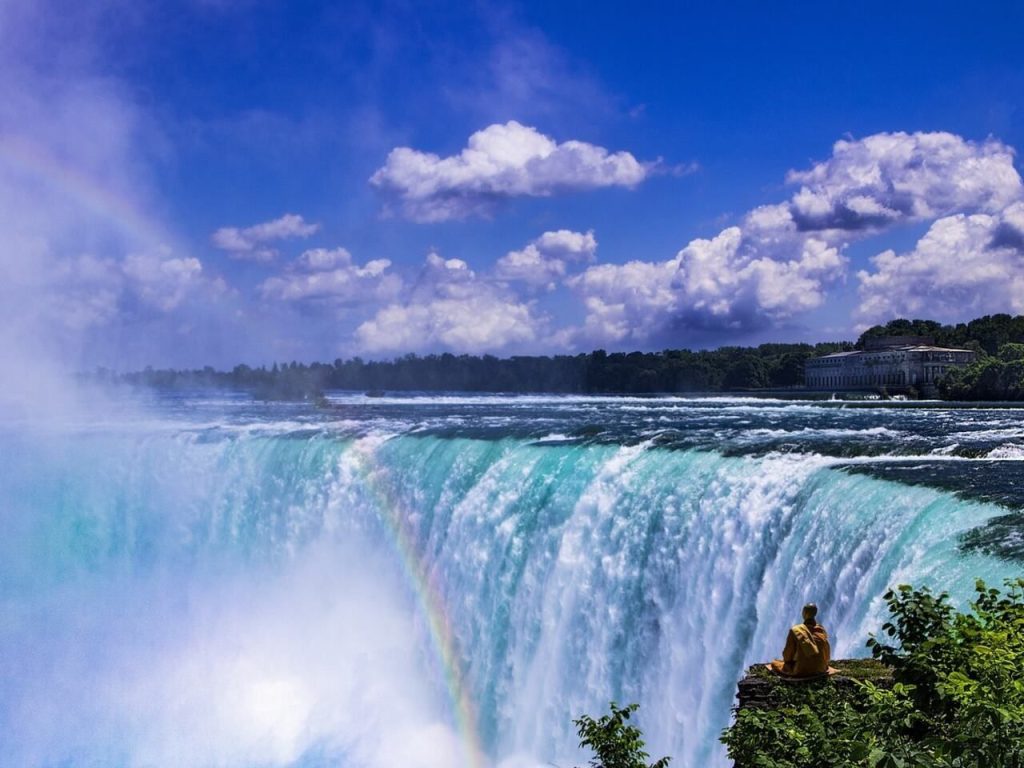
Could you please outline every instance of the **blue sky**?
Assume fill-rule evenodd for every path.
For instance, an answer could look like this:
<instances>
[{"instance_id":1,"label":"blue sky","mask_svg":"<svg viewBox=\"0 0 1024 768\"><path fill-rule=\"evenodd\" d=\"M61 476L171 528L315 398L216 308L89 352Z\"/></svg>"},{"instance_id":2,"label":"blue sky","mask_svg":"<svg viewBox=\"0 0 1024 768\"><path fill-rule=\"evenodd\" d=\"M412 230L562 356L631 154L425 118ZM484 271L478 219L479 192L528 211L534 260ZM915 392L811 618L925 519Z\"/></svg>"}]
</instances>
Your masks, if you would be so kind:
<instances>
[{"instance_id":1,"label":"blue sky","mask_svg":"<svg viewBox=\"0 0 1024 768\"><path fill-rule=\"evenodd\" d=\"M1024 55L1019 40L1024 10L1016 3L801 4L531 3L97 2L82 10L77 3L0 0L0 222L5 270L0 338L8 354L42 351L78 366L213 365L447 351L505 355L852 338L860 327L905 314L955 322L992 311L1024 312L1024 196L1017 150L1024 146Z\"/></svg>"}]
</instances>

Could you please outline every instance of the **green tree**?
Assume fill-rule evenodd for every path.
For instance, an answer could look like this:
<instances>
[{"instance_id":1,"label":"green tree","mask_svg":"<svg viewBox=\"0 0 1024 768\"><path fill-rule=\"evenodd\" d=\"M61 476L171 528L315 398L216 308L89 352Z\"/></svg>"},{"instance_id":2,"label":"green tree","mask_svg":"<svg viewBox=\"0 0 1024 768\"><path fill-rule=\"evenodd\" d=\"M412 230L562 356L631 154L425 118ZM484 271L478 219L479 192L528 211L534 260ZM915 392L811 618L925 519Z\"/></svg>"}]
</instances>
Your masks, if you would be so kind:
<instances>
[{"instance_id":1,"label":"green tree","mask_svg":"<svg viewBox=\"0 0 1024 768\"><path fill-rule=\"evenodd\" d=\"M1008 343L1000 346L999 357L984 357L968 366L951 370L939 383L941 394L948 399L973 400L1017 400L1024 399L1024 357L1016 357L1024 354L1024 344Z\"/></svg>"},{"instance_id":2,"label":"green tree","mask_svg":"<svg viewBox=\"0 0 1024 768\"><path fill-rule=\"evenodd\" d=\"M998 357L1005 362L1011 362L1024 360L1024 344L1011 342L1000 346L998 352Z\"/></svg>"},{"instance_id":3,"label":"green tree","mask_svg":"<svg viewBox=\"0 0 1024 768\"><path fill-rule=\"evenodd\" d=\"M721 737L737 767L794 768L813 762L838 768L857 766L940 768L1024 768L1024 579L1008 582L1005 591L989 588L979 580L969 612L956 612L946 595L902 585L884 595L892 617L868 643L874 657L892 668L894 682L889 687L863 682L842 690L831 680L795 686L776 685L774 708L738 710L734 723Z\"/></svg>"},{"instance_id":4,"label":"green tree","mask_svg":"<svg viewBox=\"0 0 1024 768\"><path fill-rule=\"evenodd\" d=\"M641 730L627 722L639 706L634 703L620 708L613 700L610 704L610 713L595 720L587 714L573 721L579 734L581 748L588 748L595 754L588 764L593 768L667 768L670 758L664 757L649 765L646 762L649 756L646 752Z\"/></svg>"},{"instance_id":5,"label":"green tree","mask_svg":"<svg viewBox=\"0 0 1024 768\"><path fill-rule=\"evenodd\" d=\"M780 387L790 387L804 384L805 362L810 353L803 351L798 352L787 352L780 356L770 372L770 385Z\"/></svg>"},{"instance_id":6,"label":"green tree","mask_svg":"<svg viewBox=\"0 0 1024 768\"><path fill-rule=\"evenodd\" d=\"M864 331L858 340L857 347L862 349L867 339L894 336L931 336L938 341L944 335L944 327L936 321L919 319L909 320L900 317L884 325L876 325Z\"/></svg>"},{"instance_id":7,"label":"green tree","mask_svg":"<svg viewBox=\"0 0 1024 768\"><path fill-rule=\"evenodd\" d=\"M762 359L754 354L744 354L729 366L726 370L724 381L724 387L732 389L748 389L763 388L769 385L768 371Z\"/></svg>"}]
</instances>

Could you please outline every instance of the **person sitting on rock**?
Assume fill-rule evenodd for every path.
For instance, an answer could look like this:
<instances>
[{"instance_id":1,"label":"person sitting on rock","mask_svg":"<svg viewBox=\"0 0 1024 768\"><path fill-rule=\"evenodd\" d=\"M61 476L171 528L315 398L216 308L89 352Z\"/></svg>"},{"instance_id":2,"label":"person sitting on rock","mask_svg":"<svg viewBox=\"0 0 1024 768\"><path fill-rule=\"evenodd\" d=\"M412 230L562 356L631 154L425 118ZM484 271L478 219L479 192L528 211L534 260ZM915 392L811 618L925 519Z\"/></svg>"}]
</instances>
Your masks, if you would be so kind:
<instances>
[{"instance_id":1,"label":"person sitting on rock","mask_svg":"<svg viewBox=\"0 0 1024 768\"><path fill-rule=\"evenodd\" d=\"M813 602L804 606L802 613L803 623L795 625L789 630L782 659L772 661L768 666L771 671L781 676L793 678L803 678L819 676L836 671L829 667L831 652L828 634L824 627L816 621L817 607Z\"/></svg>"}]
</instances>

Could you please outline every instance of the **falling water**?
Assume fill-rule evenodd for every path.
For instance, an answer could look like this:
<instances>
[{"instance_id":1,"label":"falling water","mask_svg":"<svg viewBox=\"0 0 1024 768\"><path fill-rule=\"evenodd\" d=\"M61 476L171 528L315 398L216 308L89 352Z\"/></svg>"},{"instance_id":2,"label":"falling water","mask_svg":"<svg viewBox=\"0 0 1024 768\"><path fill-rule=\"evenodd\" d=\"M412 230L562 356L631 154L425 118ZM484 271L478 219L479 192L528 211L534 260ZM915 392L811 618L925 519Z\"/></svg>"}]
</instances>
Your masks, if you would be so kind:
<instances>
[{"instance_id":1,"label":"falling water","mask_svg":"<svg viewBox=\"0 0 1024 768\"><path fill-rule=\"evenodd\" d=\"M683 767L725 764L716 736L727 725L736 681L747 664L774 656L804 601L817 601L839 656L862 655L866 636L884 620L880 596L890 584L911 581L967 594L976 576L996 581L1017 571L1012 563L960 550L959 536L1017 503L1001 487L949 486L957 468L998 465L1012 487L1023 465L1010 449L1020 436L1013 412L842 410L822 405L741 401L425 398L377 402L342 396L328 413L291 405L254 406L241 399L208 395L168 399L145 424L105 420L41 431L8 424L0 433L3 539L0 543L0 764L82 766L527 766L580 764L571 717L601 711L610 699L638 702L652 755L671 754ZM913 470L894 481L881 469Z\"/></svg>"}]
</instances>

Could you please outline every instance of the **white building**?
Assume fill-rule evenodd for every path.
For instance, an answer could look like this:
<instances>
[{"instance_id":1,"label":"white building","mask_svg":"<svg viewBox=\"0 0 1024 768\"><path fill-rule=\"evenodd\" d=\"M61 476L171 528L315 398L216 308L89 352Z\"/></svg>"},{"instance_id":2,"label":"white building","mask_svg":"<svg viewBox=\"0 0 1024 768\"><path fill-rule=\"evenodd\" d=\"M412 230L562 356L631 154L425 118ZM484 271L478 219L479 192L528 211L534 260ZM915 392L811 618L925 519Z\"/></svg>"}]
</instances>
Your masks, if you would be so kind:
<instances>
[{"instance_id":1,"label":"white building","mask_svg":"<svg viewBox=\"0 0 1024 768\"><path fill-rule=\"evenodd\" d=\"M934 346L933 339L926 337L884 337L865 341L865 349L831 354L821 357L808 359L805 364L805 385L807 389L825 391L888 390L910 389L929 390L934 388L936 382L951 368L967 365L975 360L977 354L970 350Z\"/></svg>"}]
</instances>

